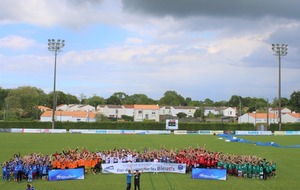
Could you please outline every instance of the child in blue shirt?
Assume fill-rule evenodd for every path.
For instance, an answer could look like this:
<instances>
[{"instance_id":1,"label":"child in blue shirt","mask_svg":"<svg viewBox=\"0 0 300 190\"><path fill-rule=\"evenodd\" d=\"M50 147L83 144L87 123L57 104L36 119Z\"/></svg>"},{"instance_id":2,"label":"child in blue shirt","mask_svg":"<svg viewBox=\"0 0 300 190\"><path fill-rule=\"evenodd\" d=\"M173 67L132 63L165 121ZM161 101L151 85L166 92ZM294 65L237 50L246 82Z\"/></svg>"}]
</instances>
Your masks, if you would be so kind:
<instances>
[{"instance_id":1,"label":"child in blue shirt","mask_svg":"<svg viewBox=\"0 0 300 190\"><path fill-rule=\"evenodd\" d=\"M28 176L28 182L32 182L33 176L33 171L31 167L29 167Z\"/></svg>"},{"instance_id":2,"label":"child in blue shirt","mask_svg":"<svg viewBox=\"0 0 300 190\"><path fill-rule=\"evenodd\" d=\"M2 166L2 171L3 181L4 181L8 180L6 179L7 173L7 167L5 163L3 163Z\"/></svg>"},{"instance_id":3,"label":"child in blue shirt","mask_svg":"<svg viewBox=\"0 0 300 190\"><path fill-rule=\"evenodd\" d=\"M34 186L30 185L32 184L27 184L27 186L26 190L35 190Z\"/></svg>"}]
</instances>

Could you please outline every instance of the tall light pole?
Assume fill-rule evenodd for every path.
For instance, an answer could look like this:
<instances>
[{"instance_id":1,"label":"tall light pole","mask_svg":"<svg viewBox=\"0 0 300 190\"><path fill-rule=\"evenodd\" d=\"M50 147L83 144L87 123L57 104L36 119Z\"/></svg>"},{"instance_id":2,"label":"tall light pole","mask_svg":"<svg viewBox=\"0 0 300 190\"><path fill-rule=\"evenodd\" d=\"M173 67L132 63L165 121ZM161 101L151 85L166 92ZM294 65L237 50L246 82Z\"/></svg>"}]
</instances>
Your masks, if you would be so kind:
<instances>
[{"instance_id":1,"label":"tall light pole","mask_svg":"<svg viewBox=\"0 0 300 190\"><path fill-rule=\"evenodd\" d=\"M242 113L241 109L242 103L241 105L241 100L240 96L238 96L239 100L239 122L241 122L241 117Z\"/></svg>"},{"instance_id":2,"label":"tall light pole","mask_svg":"<svg viewBox=\"0 0 300 190\"><path fill-rule=\"evenodd\" d=\"M54 129L55 125L55 115L57 99L56 98L56 68L57 56L62 50L62 49L65 45L65 40L63 40L57 39L59 40L52 39L48 39L48 50L54 53L55 57L54 68L54 79L53 96L53 101L52 118L52 129Z\"/></svg>"},{"instance_id":3,"label":"tall light pole","mask_svg":"<svg viewBox=\"0 0 300 190\"><path fill-rule=\"evenodd\" d=\"M279 126L279 130L280 132L282 127L281 116L281 56L286 56L287 54L288 45L286 44L272 44L272 49L275 54L274 55L278 57L279 69L278 76L279 80L278 87L278 109L279 123L278 121Z\"/></svg>"},{"instance_id":4,"label":"tall light pole","mask_svg":"<svg viewBox=\"0 0 300 190\"><path fill-rule=\"evenodd\" d=\"M267 130L269 130L269 102L268 98L266 99L267 105Z\"/></svg>"}]
</instances>

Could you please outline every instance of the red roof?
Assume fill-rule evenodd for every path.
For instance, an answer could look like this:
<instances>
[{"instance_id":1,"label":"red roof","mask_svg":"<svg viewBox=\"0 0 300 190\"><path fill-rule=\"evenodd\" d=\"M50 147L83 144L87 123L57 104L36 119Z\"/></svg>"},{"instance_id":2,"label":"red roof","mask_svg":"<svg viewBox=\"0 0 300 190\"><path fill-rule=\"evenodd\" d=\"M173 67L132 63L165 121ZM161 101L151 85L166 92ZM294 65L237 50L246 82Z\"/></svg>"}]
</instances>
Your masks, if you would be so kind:
<instances>
[{"instance_id":1,"label":"red roof","mask_svg":"<svg viewBox=\"0 0 300 190\"><path fill-rule=\"evenodd\" d=\"M134 105L124 105L123 104L124 108L133 109L134 107Z\"/></svg>"},{"instance_id":2,"label":"red roof","mask_svg":"<svg viewBox=\"0 0 300 190\"><path fill-rule=\"evenodd\" d=\"M157 105L139 105L135 104L134 107L134 109L138 109L151 110L159 110L159 106Z\"/></svg>"},{"instance_id":3,"label":"red roof","mask_svg":"<svg viewBox=\"0 0 300 190\"><path fill-rule=\"evenodd\" d=\"M300 113L286 113L288 114L295 118L300 118Z\"/></svg>"},{"instance_id":4,"label":"red roof","mask_svg":"<svg viewBox=\"0 0 300 190\"><path fill-rule=\"evenodd\" d=\"M76 111L56 111L55 114L57 116L69 116L77 118L94 118L96 117L96 113L94 112ZM51 117L52 115L52 111L48 111L44 112L41 116L42 117Z\"/></svg>"},{"instance_id":5,"label":"red roof","mask_svg":"<svg viewBox=\"0 0 300 190\"><path fill-rule=\"evenodd\" d=\"M267 113L249 113L249 116L259 119L267 118L268 117ZM269 118L278 118L278 116L277 115L273 113L269 113Z\"/></svg>"},{"instance_id":6,"label":"red roof","mask_svg":"<svg viewBox=\"0 0 300 190\"><path fill-rule=\"evenodd\" d=\"M39 109L42 111L48 111L53 110L51 108L44 106L38 106L38 110Z\"/></svg>"}]
</instances>

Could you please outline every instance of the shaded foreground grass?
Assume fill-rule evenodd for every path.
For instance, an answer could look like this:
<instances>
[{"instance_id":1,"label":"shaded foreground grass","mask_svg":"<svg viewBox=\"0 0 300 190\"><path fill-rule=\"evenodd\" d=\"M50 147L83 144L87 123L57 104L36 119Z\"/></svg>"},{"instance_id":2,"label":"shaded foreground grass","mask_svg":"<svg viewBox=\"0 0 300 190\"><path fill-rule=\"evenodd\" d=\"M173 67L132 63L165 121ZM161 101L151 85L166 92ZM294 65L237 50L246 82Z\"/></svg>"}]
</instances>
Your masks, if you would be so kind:
<instances>
[{"instance_id":1,"label":"shaded foreground grass","mask_svg":"<svg viewBox=\"0 0 300 190\"><path fill-rule=\"evenodd\" d=\"M68 147L74 148L79 147L85 147L92 151L126 147L127 148L141 150L145 147L152 149L159 149L163 144L167 149L175 148L179 149L189 147L205 146L213 151L220 151L224 153L243 155L254 155L259 156L268 160L274 160L277 164L277 177L264 181L253 179L239 179L235 177L230 177L225 181L217 181L192 179L190 174L178 174L162 173L155 175L151 173L143 173L141 179L141 189L146 190L160 190L205 189L294 189L298 189L300 176L299 172L300 166L298 163L300 156L300 150L296 148L292 149L256 146L252 144L236 143L227 143L215 136L185 135L100 135L96 134L92 135L74 134L22 134L0 133L0 145L1 149L0 154L0 159L1 163L12 158L14 154L19 152L23 155L40 152L44 154L50 154ZM32 182L37 190L68 190L66 189L78 190L85 189L92 190L96 189L113 190L125 189L126 185L125 174L105 174L97 175L87 174L84 180L57 181L53 182L39 180ZM300 144L300 137L296 136L248 136L243 138L255 141L270 142L275 142L284 145L289 145ZM25 189L26 183L25 181L19 184L15 182L0 182L0 189L11 190Z\"/></svg>"}]
</instances>

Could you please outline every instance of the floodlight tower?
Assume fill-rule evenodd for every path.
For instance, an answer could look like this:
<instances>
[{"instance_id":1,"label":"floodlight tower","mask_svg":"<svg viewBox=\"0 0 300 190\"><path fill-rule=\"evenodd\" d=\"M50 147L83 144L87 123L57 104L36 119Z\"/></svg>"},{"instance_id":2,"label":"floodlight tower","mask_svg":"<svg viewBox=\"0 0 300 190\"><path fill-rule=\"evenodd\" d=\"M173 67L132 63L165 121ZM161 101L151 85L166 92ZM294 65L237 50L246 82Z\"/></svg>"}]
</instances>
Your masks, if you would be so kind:
<instances>
[{"instance_id":1,"label":"floodlight tower","mask_svg":"<svg viewBox=\"0 0 300 190\"><path fill-rule=\"evenodd\" d=\"M59 40L52 39L48 39L48 50L54 53L55 57L54 66L54 79L53 96L53 101L52 118L52 129L54 129L55 125L55 114L57 101L56 96L56 69L57 57L58 53L62 52L62 49L65 45L65 40L63 40L57 39Z\"/></svg>"},{"instance_id":2,"label":"floodlight tower","mask_svg":"<svg viewBox=\"0 0 300 190\"><path fill-rule=\"evenodd\" d=\"M278 112L279 120L278 125L279 123L279 130L280 132L282 127L281 116L281 56L286 56L287 54L288 45L286 44L272 44L272 49L274 53L274 55L278 57L279 68L278 77L279 81L278 82Z\"/></svg>"}]
</instances>

